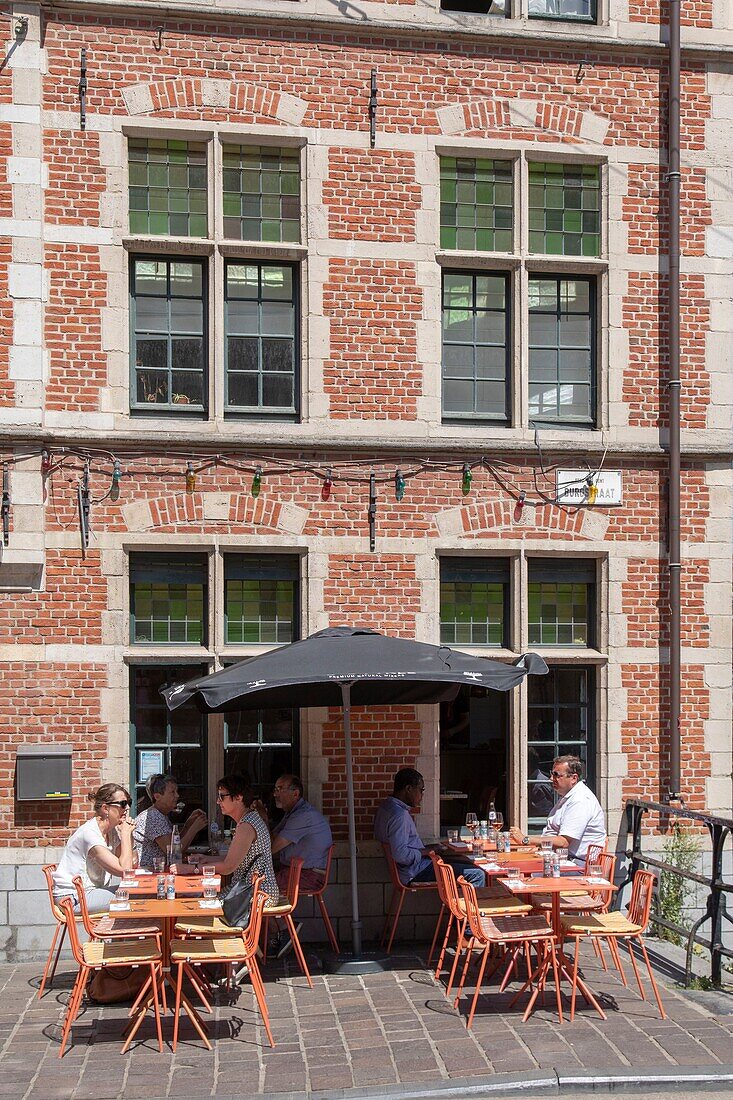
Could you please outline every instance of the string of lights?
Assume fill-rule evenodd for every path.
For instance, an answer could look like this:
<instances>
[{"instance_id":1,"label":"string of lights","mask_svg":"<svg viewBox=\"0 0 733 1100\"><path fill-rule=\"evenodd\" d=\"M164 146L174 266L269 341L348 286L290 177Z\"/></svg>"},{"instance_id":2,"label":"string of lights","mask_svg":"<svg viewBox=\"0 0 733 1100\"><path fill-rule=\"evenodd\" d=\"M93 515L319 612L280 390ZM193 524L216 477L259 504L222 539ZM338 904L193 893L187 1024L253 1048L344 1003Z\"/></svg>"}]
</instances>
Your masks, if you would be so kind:
<instances>
[{"instance_id":1,"label":"string of lights","mask_svg":"<svg viewBox=\"0 0 733 1100\"><path fill-rule=\"evenodd\" d=\"M257 500L269 480L273 485L285 474L310 476L318 483L321 501L329 501L335 485L368 486L370 546L374 550L378 493L379 488L391 484L396 502L404 502L409 483L431 472L459 475L461 496L468 498L472 492L475 470L485 470L504 493L514 502L513 520L521 523L524 507L537 508L551 505L571 514L577 512L579 505L569 506L559 500L553 481L558 466L545 464L537 432L534 437L539 463L528 466L479 456L472 459L447 461L424 458L405 468L369 459L350 458L340 462L329 459L329 463L296 461L277 455L264 456L241 451L213 454L209 453L139 450L113 452L109 450L71 447L41 447L34 451L1 455L2 491L0 510L3 542L7 547L10 535L11 495L10 469L15 465L39 457L45 497L47 483L53 483L54 473L76 476L76 494L82 553L89 547L92 507L123 496L125 481L167 478L182 481L187 494L195 494L202 475L219 468L251 476L250 495ZM594 505L597 498L597 482L606 458L606 451L596 469L588 467L576 484L583 487L586 498L582 505ZM108 479L104 493L94 497L91 486L92 476ZM524 484L530 471L534 492L532 496Z\"/></svg>"}]
</instances>

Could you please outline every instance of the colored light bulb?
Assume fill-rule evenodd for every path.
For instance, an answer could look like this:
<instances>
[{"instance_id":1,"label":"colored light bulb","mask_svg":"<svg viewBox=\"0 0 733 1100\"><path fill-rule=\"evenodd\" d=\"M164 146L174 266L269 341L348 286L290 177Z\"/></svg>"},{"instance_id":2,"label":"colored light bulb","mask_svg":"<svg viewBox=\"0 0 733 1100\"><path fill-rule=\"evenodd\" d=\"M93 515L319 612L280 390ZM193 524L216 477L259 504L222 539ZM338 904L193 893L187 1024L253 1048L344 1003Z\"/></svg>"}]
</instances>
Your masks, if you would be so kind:
<instances>
[{"instance_id":1,"label":"colored light bulb","mask_svg":"<svg viewBox=\"0 0 733 1100\"><path fill-rule=\"evenodd\" d=\"M468 495L470 491L472 482L472 473L470 467L467 463L464 463L462 471L462 479L461 490L464 495Z\"/></svg>"},{"instance_id":2,"label":"colored light bulb","mask_svg":"<svg viewBox=\"0 0 733 1100\"><path fill-rule=\"evenodd\" d=\"M261 467L258 465L255 470L251 487L251 493L253 497L257 498L261 492L262 472Z\"/></svg>"},{"instance_id":3,"label":"colored light bulb","mask_svg":"<svg viewBox=\"0 0 733 1100\"><path fill-rule=\"evenodd\" d=\"M186 493L193 493L196 488L196 473L193 466L193 463L189 461L187 464L186 475Z\"/></svg>"},{"instance_id":4,"label":"colored light bulb","mask_svg":"<svg viewBox=\"0 0 733 1100\"><path fill-rule=\"evenodd\" d=\"M394 476L395 494L396 501L401 501L404 496L406 483L400 469L397 469Z\"/></svg>"}]
</instances>

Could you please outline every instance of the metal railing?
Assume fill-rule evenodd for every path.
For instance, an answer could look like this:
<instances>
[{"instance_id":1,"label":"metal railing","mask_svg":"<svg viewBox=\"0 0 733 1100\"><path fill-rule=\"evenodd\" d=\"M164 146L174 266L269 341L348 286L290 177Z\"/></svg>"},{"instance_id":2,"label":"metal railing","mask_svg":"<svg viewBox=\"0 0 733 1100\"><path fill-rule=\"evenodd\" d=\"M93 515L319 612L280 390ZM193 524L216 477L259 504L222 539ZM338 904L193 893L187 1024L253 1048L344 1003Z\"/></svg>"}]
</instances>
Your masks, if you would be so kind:
<instances>
[{"instance_id":1,"label":"metal railing","mask_svg":"<svg viewBox=\"0 0 733 1100\"><path fill-rule=\"evenodd\" d=\"M650 917L653 923L674 933L682 940L687 940L685 985L689 986L692 975L693 945L697 944L709 950L711 963L711 981L716 987L721 985L723 957L733 959L733 951L722 944L723 923L733 924L733 920L727 910L726 895L733 893L733 883L723 881L723 858L725 843L733 834L733 819L723 818L673 805L657 803L635 798L626 801L628 831L632 838L632 847L625 853L630 860L629 870L616 895L619 902L623 888L631 882L636 871L643 866L674 875L708 889L704 913L688 929L661 916L657 907ZM642 849L642 827L644 815L652 811L664 817L700 823L709 831L712 846L710 875L704 875L682 870L673 864L644 853ZM701 927L709 921L710 925L708 938L700 934Z\"/></svg>"}]
</instances>

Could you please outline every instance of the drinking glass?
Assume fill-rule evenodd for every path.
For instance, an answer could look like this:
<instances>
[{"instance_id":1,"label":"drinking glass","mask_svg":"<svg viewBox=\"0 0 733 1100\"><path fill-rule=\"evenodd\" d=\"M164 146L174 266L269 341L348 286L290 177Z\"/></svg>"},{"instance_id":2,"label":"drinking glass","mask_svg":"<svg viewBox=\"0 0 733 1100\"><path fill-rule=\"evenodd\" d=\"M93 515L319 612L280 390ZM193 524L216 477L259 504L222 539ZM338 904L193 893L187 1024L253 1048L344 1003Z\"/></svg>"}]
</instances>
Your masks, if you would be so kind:
<instances>
[{"instance_id":1,"label":"drinking glass","mask_svg":"<svg viewBox=\"0 0 733 1100\"><path fill-rule=\"evenodd\" d=\"M567 847L559 847L557 850L557 855L561 863L568 861L569 852Z\"/></svg>"},{"instance_id":2,"label":"drinking glass","mask_svg":"<svg viewBox=\"0 0 733 1100\"><path fill-rule=\"evenodd\" d=\"M603 871L602 864L598 863L592 863L589 867L589 881L597 883L603 881Z\"/></svg>"},{"instance_id":3,"label":"drinking glass","mask_svg":"<svg viewBox=\"0 0 733 1100\"><path fill-rule=\"evenodd\" d=\"M161 874L165 872L166 868L166 863L164 855L156 855L153 859L153 871L157 874Z\"/></svg>"},{"instance_id":4,"label":"drinking glass","mask_svg":"<svg viewBox=\"0 0 733 1100\"><path fill-rule=\"evenodd\" d=\"M125 888L136 885L136 879L133 870L124 870L122 876L120 885Z\"/></svg>"},{"instance_id":5,"label":"drinking glass","mask_svg":"<svg viewBox=\"0 0 733 1100\"><path fill-rule=\"evenodd\" d=\"M479 838L474 835L472 842L472 849L474 856L483 854L483 841Z\"/></svg>"},{"instance_id":6,"label":"drinking glass","mask_svg":"<svg viewBox=\"0 0 733 1100\"><path fill-rule=\"evenodd\" d=\"M110 909L116 909L123 910L129 908L129 889L120 886L116 891L113 901L110 904Z\"/></svg>"},{"instance_id":7,"label":"drinking glass","mask_svg":"<svg viewBox=\"0 0 733 1100\"><path fill-rule=\"evenodd\" d=\"M207 865L202 867L202 873L205 878L211 878L216 874L215 866L211 865Z\"/></svg>"},{"instance_id":8,"label":"drinking glass","mask_svg":"<svg viewBox=\"0 0 733 1100\"><path fill-rule=\"evenodd\" d=\"M540 845L541 851L543 855L550 852L552 849L552 841L550 837L545 837L543 836L540 840Z\"/></svg>"},{"instance_id":9,"label":"drinking glass","mask_svg":"<svg viewBox=\"0 0 733 1100\"><path fill-rule=\"evenodd\" d=\"M466 826L474 837L479 824L476 813L472 812L468 812L466 815Z\"/></svg>"},{"instance_id":10,"label":"drinking glass","mask_svg":"<svg viewBox=\"0 0 733 1100\"><path fill-rule=\"evenodd\" d=\"M458 840L459 832L458 828L447 828L447 838L450 843L454 843Z\"/></svg>"},{"instance_id":11,"label":"drinking glass","mask_svg":"<svg viewBox=\"0 0 733 1100\"><path fill-rule=\"evenodd\" d=\"M504 821L502 812L496 811L495 818L490 821L490 825L495 832L497 834L502 831Z\"/></svg>"},{"instance_id":12,"label":"drinking glass","mask_svg":"<svg viewBox=\"0 0 733 1100\"><path fill-rule=\"evenodd\" d=\"M217 895L217 887L213 884L206 884L203 888L203 894L204 900L208 901L212 901L216 899Z\"/></svg>"},{"instance_id":13,"label":"drinking glass","mask_svg":"<svg viewBox=\"0 0 733 1100\"><path fill-rule=\"evenodd\" d=\"M197 874L200 869L199 865L202 857L198 853L193 853L188 855L187 860L188 864L196 869Z\"/></svg>"}]
</instances>

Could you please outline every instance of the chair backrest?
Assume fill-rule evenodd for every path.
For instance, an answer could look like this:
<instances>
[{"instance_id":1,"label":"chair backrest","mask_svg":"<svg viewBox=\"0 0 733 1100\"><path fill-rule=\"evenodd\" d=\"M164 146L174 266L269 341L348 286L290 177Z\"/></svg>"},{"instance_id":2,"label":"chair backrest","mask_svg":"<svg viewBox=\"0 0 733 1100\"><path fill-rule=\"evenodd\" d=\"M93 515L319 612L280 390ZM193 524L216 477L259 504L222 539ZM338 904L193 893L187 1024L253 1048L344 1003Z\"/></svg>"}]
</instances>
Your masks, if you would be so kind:
<instances>
[{"instance_id":1,"label":"chair backrest","mask_svg":"<svg viewBox=\"0 0 733 1100\"><path fill-rule=\"evenodd\" d=\"M46 879L47 886L51 910L55 919L61 923L65 923L66 918L65 913L59 906L59 904L54 897L53 888L53 874L57 868L56 864L43 865L42 870Z\"/></svg>"},{"instance_id":2,"label":"chair backrest","mask_svg":"<svg viewBox=\"0 0 733 1100\"><path fill-rule=\"evenodd\" d=\"M475 887L460 875L457 880L457 884L461 891L470 933L481 944L487 944L487 938L482 928Z\"/></svg>"},{"instance_id":3,"label":"chair backrest","mask_svg":"<svg viewBox=\"0 0 733 1100\"><path fill-rule=\"evenodd\" d=\"M614 854L603 851L602 850L595 861L601 868L601 872L604 878L613 883L615 875L616 859L617 858ZM589 892L591 896L603 902L603 910L607 911L613 896L606 890L601 889L597 890L590 889Z\"/></svg>"},{"instance_id":4,"label":"chair backrest","mask_svg":"<svg viewBox=\"0 0 733 1100\"><path fill-rule=\"evenodd\" d=\"M72 880L75 888L79 904L79 909L85 931L90 938L94 938L94 933L91 920L88 909L84 885L81 876L75 876Z\"/></svg>"},{"instance_id":5,"label":"chair backrest","mask_svg":"<svg viewBox=\"0 0 733 1100\"><path fill-rule=\"evenodd\" d=\"M382 845L387 862L392 885L398 890L406 890L405 886L400 880L396 862L392 853L390 844L383 841Z\"/></svg>"},{"instance_id":6,"label":"chair backrest","mask_svg":"<svg viewBox=\"0 0 733 1100\"><path fill-rule=\"evenodd\" d=\"M300 856L291 860L288 870L288 877L286 890L287 898L294 910L298 901L301 873L303 866L303 860Z\"/></svg>"},{"instance_id":7,"label":"chair backrest","mask_svg":"<svg viewBox=\"0 0 733 1100\"><path fill-rule=\"evenodd\" d=\"M600 863L600 857L606 850L607 841L602 844L592 844L587 848L584 870L584 874L588 875L590 871L590 867L595 863Z\"/></svg>"},{"instance_id":8,"label":"chair backrest","mask_svg":"<svg viewBox=\"0 0 733 1100\"><path fill-rule=\"evenodd\" d=\"M64 921L67 927L68 934L74 958L78 965L84 965L84 960L83 949L81 943L75 918L73 903L70 897L67 896L59 900L58 904L64 915Z\"/></svg>"},{"instance_id":9,"label":"chair backrest","mask_svg":"<svg viewBox=\"0 0 733 1100\"><path fill-rule=\"evenodd\" d=\"M449 902L446 895L439 868L442 861L440 857L436 851L431 850L427 853L433 865L437 886L438 894L442 904L448 906Z\"/></svg>"},{"instance_id":10,"label":"chair backrest","mask_svg":"<svg viewBox=\"0 0 733 1100\"><path fill-rule=\"evenodd\" d=\"M453 917L462 922L465 916L465 912L461 906L461 897L457 883L454 868L449 864L445 863L442 859L438 859L436 865L436 879L441 898L448 907Z\"/></svg>"},{"instance_id":11,"label":"chair backrest","mask_svg":"<svg viewBox=\"0 0 733 1100\"><path fill-rule=\"evenodd\" d=\"M628 908L628 919L634 924L641 926L642 931L646 931L652 903L655 877L652 872L639 869L634 875L631 896Z\"/></svg>"},{"instance_id":12,"label":"chair backrest","mask_svg":"<svg viewBox=\"0 0 733 1100\"><path fill-rule=\"evenodd\" d=\"M261 890L261 886L264 880L265 875L259 874L252 877L252 893L250 915L247 925L241 931L247 951L256 949L259 938L259 934L262 915L262 909L269 899ZM259 907L259 922L256 921L255 913Z\"/></svg>"},{"instance_id":13,"label":"chair backrest","mask_svg":"<svg viewBox=\"0 0 733 1100\"><path fill-rule=\"evenodd\" d=\"M324 872L323 885L316 891L312 891L313 894L322 893L325 889L329 882L331 865L335 846L331 845L328 850L327 858Z\"/></svg>"}]
</instances>

